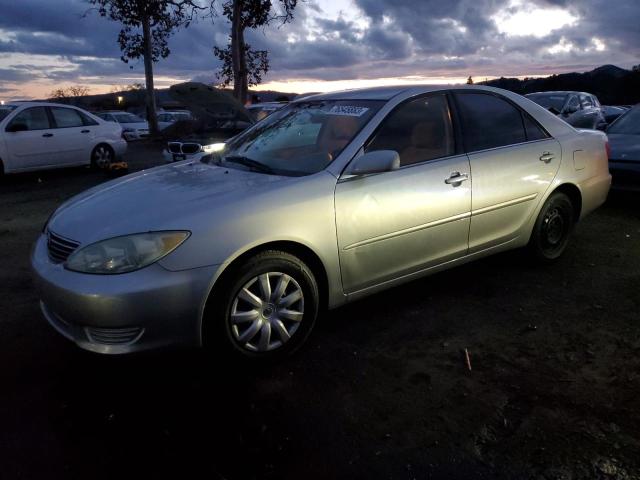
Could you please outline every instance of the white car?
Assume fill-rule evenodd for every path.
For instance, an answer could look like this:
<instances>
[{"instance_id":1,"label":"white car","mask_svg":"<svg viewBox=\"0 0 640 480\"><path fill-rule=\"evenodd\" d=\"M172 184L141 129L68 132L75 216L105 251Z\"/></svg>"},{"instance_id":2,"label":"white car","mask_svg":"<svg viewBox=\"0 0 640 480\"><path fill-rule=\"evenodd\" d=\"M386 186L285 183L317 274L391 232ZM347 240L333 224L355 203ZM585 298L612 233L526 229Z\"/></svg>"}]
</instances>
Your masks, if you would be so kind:
<instances>
[{"instance_id":1,"label":"white car","mask_svg":"<svg viewBox=\"0 0 640 480\"><path fill-rule=\"evenodd\" d=\"M96 114L105 121L119 123L122 128L122 134L125 140L130 141L140 140L141 139L149 136L149 126L147 121L140 117L131 113L124 111L104 111Z\"/></svg>"},{"instance_id":2,"label":"white car","mask_svg":"<svg viewBox=\"0 0 640 480\"><path fill-rule=\"evenodd\" d=\"M17 102L0 106L0 174L89 164L101 168L105 168L126 152L127 144L122 138L122 130L120 126L104 121L88 112L76 107L61 104L38 102Z\"/></svg>"},{"instance_id":3,"label":"white car","mask_svg":"<svg viewBox=\"0 0 640 480\"><path fill-rule=\"evenodd\" d=\"M175 111L165 111L158 113L157 117L158 121L158 126L159 130L163 130L178 121L193 120L193 117L190 111L186 110L177 110Z\"/></svg>"}]
</instances>

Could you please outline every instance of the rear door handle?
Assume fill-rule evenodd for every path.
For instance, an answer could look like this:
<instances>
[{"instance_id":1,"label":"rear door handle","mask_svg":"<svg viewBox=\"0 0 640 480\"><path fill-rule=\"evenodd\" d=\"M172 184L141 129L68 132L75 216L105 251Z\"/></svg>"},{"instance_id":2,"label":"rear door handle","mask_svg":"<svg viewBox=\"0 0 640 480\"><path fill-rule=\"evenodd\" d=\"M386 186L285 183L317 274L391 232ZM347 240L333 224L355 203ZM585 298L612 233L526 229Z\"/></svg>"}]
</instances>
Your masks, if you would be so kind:
<instances>
[{"instance_id":1,"label":"rear door handle","mask_svg":"<svg viewBox=\"0 0 640 480\"><path fill-rule=\"evenodd\" d=\"M51 133L46 133L41 136L45 137L50 137L55 136Z\"/></svg>"},{"instance_id":2,"label":"rear door handle","mask_svg":"<svg viewBox=\"0 0 640 480\"><path fill-rule=\"evenodd\" d=\"M90 133L90 130L82 130L81 133Z\"/></svg>"},{"instance_id":3,"label":"rear door handle","mask_svg":"<svg viewBox=\"0 0 640 480\"><path fill-rule=\"evenodd\" d=\"M462 182L468 180L468 177L469 178L467 173L461 173L456 171L451 173L450 177L444 180L445 183L450 185L457 186Z\"/></svg>"},{"instance_id":4,"label":"rear door handle","mask_svg":"<svg viewBox=\"0 0 640 480\"><path fill-rule=\"evenodd\" d=\"M539 160L545 163L550 163L555 157L555 155L549 152L544 152L539 158Z\"/></svg>"}]
</instances>

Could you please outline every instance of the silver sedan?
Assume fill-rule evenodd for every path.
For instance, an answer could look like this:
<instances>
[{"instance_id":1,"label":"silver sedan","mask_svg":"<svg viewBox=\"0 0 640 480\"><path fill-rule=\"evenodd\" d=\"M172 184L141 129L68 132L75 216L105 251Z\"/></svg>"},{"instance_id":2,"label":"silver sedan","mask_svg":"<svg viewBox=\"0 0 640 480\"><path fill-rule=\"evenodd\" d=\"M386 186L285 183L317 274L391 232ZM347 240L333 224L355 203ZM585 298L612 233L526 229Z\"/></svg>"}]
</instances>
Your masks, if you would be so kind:
<instances>
[{"instance_id":1,"label":"silver sedan","mask_svg":"<svg viewBox=\"0 0 640 480\"><path fill-rule=\"evenodd\" d=\"M405 86L346 91L298 99L231 140L200 161L185 161L144 171L95 187L64 203L49 220L33 250L32 263L44 315L53 327L82 348L103 353L122 353L167 346L213 346L243 357L266 358L291 353L307 339L322 308L333 308L393 286L504 250L525 247L540 261L551 262L564 252L574 225L606 200L611 180L607 160L607 137L599 131L578 131L531 101L508 91L476 86Z\"/></svg>"}]
</instances>

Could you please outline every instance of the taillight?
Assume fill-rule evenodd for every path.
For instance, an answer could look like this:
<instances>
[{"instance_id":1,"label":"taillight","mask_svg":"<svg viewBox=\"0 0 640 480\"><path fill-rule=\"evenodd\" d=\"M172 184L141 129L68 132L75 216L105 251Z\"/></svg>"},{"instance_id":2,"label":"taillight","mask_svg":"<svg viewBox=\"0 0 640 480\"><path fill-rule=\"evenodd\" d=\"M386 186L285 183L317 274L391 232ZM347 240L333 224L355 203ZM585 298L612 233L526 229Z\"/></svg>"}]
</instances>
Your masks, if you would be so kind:
<instances>
[{"instance_id":1,"label":"taillight","mask_svg":"<svg viewBox=\"0 0 640 480\"><path fill-rule=\"evenodd\" d=\"M605 143L605 147L607 158L608 159L610 158L611 154L611 150L610 145L608 139Z\"/></svg>"}]
</instances>

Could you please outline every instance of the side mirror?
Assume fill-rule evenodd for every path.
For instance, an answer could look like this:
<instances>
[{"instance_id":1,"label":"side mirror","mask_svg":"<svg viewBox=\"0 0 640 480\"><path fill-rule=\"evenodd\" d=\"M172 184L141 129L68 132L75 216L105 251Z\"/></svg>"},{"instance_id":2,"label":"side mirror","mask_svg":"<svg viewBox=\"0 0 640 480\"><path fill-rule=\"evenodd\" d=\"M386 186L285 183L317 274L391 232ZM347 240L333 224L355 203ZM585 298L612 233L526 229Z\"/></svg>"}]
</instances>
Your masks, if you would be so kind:
<instances>
[{"instance_id":1,"label":"side mirror","mask_svg":"<svg viewBox=\"0 0 640 480\"><path fill-rule=\"evenodd\" d=\"M23 123L11 123L6 129L7 132L11 132L13 133L18 132L25 131L29 130L27 124Z\"/></svg>"},{"instance_id":2,"label":"side mirror","mask_svg":"<svg viewBox=\"0 0 640 480\"><path fill-rule=\"evenodd\" d=\"M400 165L400 158L398 152L391 150L379 150L366 153L354 160L354 161L347 173L354 175L363 175L390 171L398 169Z\"/></svg>"}]
</instances>

